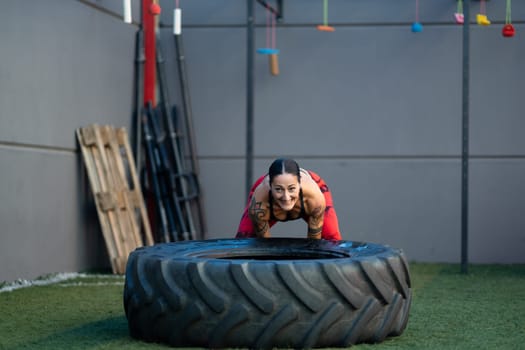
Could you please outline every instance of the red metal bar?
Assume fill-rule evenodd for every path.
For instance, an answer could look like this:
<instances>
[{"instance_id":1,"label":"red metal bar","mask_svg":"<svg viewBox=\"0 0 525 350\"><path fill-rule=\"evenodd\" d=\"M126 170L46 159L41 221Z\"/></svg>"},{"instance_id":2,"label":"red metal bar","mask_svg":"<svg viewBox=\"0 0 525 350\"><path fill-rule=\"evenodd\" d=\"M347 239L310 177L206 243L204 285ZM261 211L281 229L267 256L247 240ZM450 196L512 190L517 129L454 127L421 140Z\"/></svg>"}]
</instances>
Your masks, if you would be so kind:
<instances>
[{"instance_id":1,"label":"red metal bar","mask_svg":"<svg viewBox=\"0 0 525 350\"><path fill-rule=\"evenodd\" d=\"M154 0L142 0L142 19L144 34L144 50L145 54L144 73L144 105L151 101L152 107L156 105L155 97L156 85L156 53L155 16L150 9L155 2Z\"/></svg>"},{"instance_id":2,"label":"red metal bar","mask_svg":"<svg viewBox=\"0 0 525 350\"><path fill-rule=\"evenodd\" d=\"M152 107L156 105L155 99L156 85L156 40L155 29L156 23L155 16L151 11L151 7L155 0L142 0L142 21L143 39L144 51L143 80L143 106L146 107L150 102ZM157 215L155 215L155 201L153 196L150 192L146 192L146 203L150 222L155 241L159 243L158 230L159 225ZM152 176L151 171L147 170L150 185L152 182ZM141 125L141 120L137 122Z\"/></svg>"}]
</instances>

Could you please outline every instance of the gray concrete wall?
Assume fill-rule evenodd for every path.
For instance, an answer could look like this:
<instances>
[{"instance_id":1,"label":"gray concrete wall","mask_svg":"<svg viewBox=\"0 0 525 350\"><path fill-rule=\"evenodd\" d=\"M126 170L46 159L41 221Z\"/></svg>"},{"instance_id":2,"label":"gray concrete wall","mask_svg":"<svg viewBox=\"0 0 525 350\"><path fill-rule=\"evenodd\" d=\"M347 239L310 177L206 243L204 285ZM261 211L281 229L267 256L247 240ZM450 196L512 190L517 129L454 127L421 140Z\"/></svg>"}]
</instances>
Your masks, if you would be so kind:
<instances>
[{"instance_id":1,"label":"gray concrete wall","mask_svg":"<svg viewBox=\"0 0 525 350\"><path fill-rule=\"evenodd\" d=\"M118 18L86 3L75 1L48 0L44 1L19 1L3 2L0 14L0 41L2 45L0 65L0 199L0 281L35 277L43 274L64 271L77 271L107 265L107 256L86 176L76 144L75 129L92 123L109 124L129 127L131 122L134 42L136 27L125 24Z\"/></svg>"},{"instance_id":2,"label":"gray concrete wall","mask_svg":"<svg viewBox=\"0 0 525 350\"><path fill-rule=\"evenodd\" d=\"M256 56L255 113L255 175L262 174L274 158L281 155L295 157L303 166L317 171L325 178L332 189L344 238L385 243L403 248L411 260L426 261L459 262L461 234L462 58L462 27L453 22L457 3L437 0L421 2L419 17L425 29L420 34L411 33L410 27L415 18L415 1L330 1L329 21L337 27L335 33L321 33L314 28L322 19L322 1L284 0L284 17L276 32L281 74L277 77L270 76L266 56ZM525 57L524 36L525 3L513 2L512 14L518 35L510 40L501 36L505 13L504 2L487 2L487 13L493 23L490 27L471 26L470 164L469 259L476 263L525 263L525 220L520 213L525 205L523 177L525 143L521 136L525 122L522 113L524 102L520 95L525 83L524 74L516 65ZM183 2L184 40L192 97L210 238L234 236L244 203L246 103L246 1L208 1ZM305 236L306 226L302 222L275 225L274 236ZM256 5L257 47L265 46L265 14L262 6ZM170 14L162 14L163 42L172 46ZM479 1L471 5L472 19L479 11Z\"/></svg>"},{"instance_id":3,"label":"gray concrete wall","mask_svg":"<svg viewBox=\"0 0 525 350\"><path fill-rule=\"evenodd\" d=\"M255 175L262 174L274 157L284 155L296 158L302 166L320 172L332 189L344 239L381 242L405 249L410 260L456 262L460 259L461 209L461 87L462 27L453 23L456 1L422 0L419 17L424 27L423 33L413 34L409 28L415 17L414 0L330 0L329 21L337 27L335 33L320 33L314 28L322 19L322 0L284 0L284 20L276 27L281 75L269 76L267 57L256 56L255 111ZM0 199L0 281L35 277L45 273L80 270L108 265L101 234L74 135L75 128L97 122L131 127L135 26L122 23L120 1L8 1L0 12L0 39L3 45L0 67ZM514 1L512 14L517 36L508 40L500 35L505 13L504 2L489 1L486 11L494 23L488 27L471 26L470 213L470 261L477 263L524 263L525 152L523 106L525 46L525 3ZM182 0L184 40L203 193L210 238L234 236L245 201L246 37L246 0ZM171 27L173 1L162 0L161 31L173 101L180 101ZM301 221L275 225L274 236L305 236L306 226ZM256 47L265 46L264 9L256 4ZM138 19L139 1L134 1L134 15ZM480 3L473 1L471 11L474 16Z\"/></svg>"}]
</instances>

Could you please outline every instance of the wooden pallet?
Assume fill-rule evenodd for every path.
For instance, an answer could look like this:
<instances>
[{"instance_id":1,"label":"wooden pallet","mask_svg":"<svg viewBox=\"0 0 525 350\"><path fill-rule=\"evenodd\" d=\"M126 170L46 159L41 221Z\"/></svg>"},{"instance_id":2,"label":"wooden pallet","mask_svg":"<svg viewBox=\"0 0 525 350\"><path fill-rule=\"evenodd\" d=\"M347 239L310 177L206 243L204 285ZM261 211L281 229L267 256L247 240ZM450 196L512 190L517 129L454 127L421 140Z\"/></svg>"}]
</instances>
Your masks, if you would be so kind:
<instances>
[{"instance_id":1,"label":"wooden pallet","mask_svg":"<svg viewBox=\"0 0 525 350\"><path fill-rule=\"evenodd\" d=\"M100 126L96 124L77 129L76 133L94 197L103 235L111 262L113 273L118 274L124 274L129 254L138 247L154 244L149 221L131 149L129 144L127 131L123 128L115 128L111 126Z\"/></svg>"}]
</instances>

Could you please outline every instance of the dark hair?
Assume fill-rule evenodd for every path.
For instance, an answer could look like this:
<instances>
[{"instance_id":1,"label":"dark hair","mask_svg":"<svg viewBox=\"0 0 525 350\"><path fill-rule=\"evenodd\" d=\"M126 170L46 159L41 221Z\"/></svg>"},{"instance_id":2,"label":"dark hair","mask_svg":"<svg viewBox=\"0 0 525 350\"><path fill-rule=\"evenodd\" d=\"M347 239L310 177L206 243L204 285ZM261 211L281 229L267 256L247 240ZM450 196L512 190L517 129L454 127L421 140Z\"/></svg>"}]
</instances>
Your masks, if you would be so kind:
<instances>
[{"instance_id":1,"label":"dark hair","mask_svg":"<svg viewBox=\"0 0 525 350\"><path fill-rule=\"evenodd\" d=\"M282 174L287 173L292 174L297 176L299 183L300 181L300 168L298 164L295 160L291 159L282 158L278 158L270 165L268 175L269 173L269 177L270 185L273 181L274 177Z\"/></svg>"}]
</instances>

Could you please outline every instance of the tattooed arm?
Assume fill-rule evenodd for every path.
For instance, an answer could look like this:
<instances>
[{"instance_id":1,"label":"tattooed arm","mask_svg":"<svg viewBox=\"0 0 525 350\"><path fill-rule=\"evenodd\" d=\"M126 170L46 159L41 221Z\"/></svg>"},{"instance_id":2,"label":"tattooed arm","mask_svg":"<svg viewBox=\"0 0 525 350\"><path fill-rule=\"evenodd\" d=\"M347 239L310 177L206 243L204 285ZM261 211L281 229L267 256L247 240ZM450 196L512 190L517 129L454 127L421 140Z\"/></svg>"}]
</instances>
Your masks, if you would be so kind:
<instances>
[{"instance_id":1,"label":"tattooed arm","mask_svg":"<svg viewBox=\"0 0 525 350\"><path fill-rule=\"evenodd\" d=\"M313 239L320 239L321 237L323 227L324 215L324 206L319 205L314 208L313 209L308 219L308 230L307 237Z\"/></svg>"},{"instance_id":2,"label":"tattooed arm","mask_svg":"<svg viewBox=\"0 0 525 350\"><path fill-rule=\"evenodd\" d=\"M305 203L308 217L307 221L308 227L307 237L311 239L321 239L322 235L326 205L325 199L321 191L317 185L313 180L308 182L305 178L305 182L303 186L303 192L306 199Z\"/></svg>"},{"instance_id":3,"label":"tattooed arm","mask_svg":"<svg viewBox=\"0 0 525 350\"><path fill-rule=\"evenodd\" d=\"M269 219L270 215L268 205L262 201L257 200L255 194L251 200L249 208L249 215L254 227L254 230L257 237L262 238L270 238L269 223Z\"/></svg>"}]
</instances>

